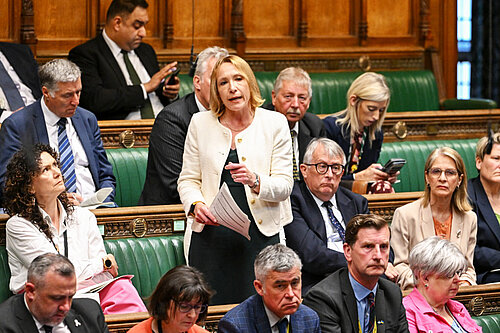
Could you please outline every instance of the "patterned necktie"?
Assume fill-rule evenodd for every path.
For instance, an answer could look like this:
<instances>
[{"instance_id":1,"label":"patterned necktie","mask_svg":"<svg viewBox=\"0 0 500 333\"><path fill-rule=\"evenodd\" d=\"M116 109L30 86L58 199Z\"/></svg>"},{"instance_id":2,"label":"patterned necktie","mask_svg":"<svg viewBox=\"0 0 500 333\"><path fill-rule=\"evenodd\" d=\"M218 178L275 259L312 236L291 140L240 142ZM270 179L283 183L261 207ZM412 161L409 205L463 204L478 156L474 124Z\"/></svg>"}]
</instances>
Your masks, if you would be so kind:
<instances>
[{"instance_id":1,"label":"patterned necktie","mask_svg":"<svg viewBox=\"0 0 500 333\"><path fill-rule=\"evenodd\" d=\"M369 309L369 321L367 333L372 333L374 329L375 317L375 301L373 292L371 292L366 296L368 303Z\"/></svg>"},{"instance_id":2,"label":"patterned necktie","mask_svg":"<svg viewBox=\"0 0 500 333\"><path fill-rule=\"evenodd\" d=\"M356 172L357 171L361 155L361 149L363 138L363 134L364 133L360 132L356 133L353 139L353 144L351 148L351 152L348 169L348 173L352 174Z\"/></svg>"},{"instance_id":3,"label":"patterned necktie","mask_svg":"<svg viewBox=\"0 0 500 333\"><path fill-rule=\"evenodd\" d=\"M300 179L299 171L298 170L296 161L295 150L295 139L297 135L297 134L295 130L291 130L290 133L291 133L292 143L292 148L293 166L293 178L295 181L299 181Z\"/></svg>"},{"instance_id":4,"label":"patterned necktie","mask_svg":"<svg viewBox=\"0 0 500 333\"><path fill-rule=\"evenodd\" d=\"M124 61L132 83L134 85L141 85L141 81L129 58L128 53L127 51L123 50L121 52L123 55ZM149 98L148 98L145 103L143 107L140 109L141 113L141 118L144 119L150 119L154 118L154 114L152 106Z\"/></svg>"},{"instance_id":5,"label":"patterned necktie","mask_svg":"<svg viewBox=\"0 0 500 333\"><path fill-rule=\"evenodd\" d=\"M0 61L0 86L8 102L11 111L15 111L25 106L24 102L20 94L18 89L5 68Z\"/></svg>"},{"instance_id":6,"label":"patterned necktie","mask_svg":"<svg viewBox=\"0 0 500 333\"><path fill-rule=\"evenodd\" d=\"M53 327L45 325L43 325L42 328L45 332L46 333L52 333L52 331Z\"/></svg>"},{"instance_id":7,"label":"patterned necktie","mask_svg":"<svg viewBox=\"0 0 500 333\"><path fill-rule=\"evenodd\" d=\"M287 333L288 323L288 322L287 318L282 318L278 323L278 325L279 333Z\"/></svg>"},{"instance_id":8,"label":"patterned necktie","mask_svg":"<svg viewBox=\"0 0 500 333\"><path fill-rule=\"evenodd\" d=\"M331 209L332 203L329 201L325 201L322 206L326 208L328 213L328 215L332 224L335 228L339 234L343 242L345 241L345 231L341 224L340 223L336 218L333 213L332 208Z\"/></svg>"},{"instance_id":9,"label":"patterned necktie","mask_svg":"<svg viewBox=\"0 0 500 333\"><path fill-rule=\"evenodd\" d=\"M62 118L57 122L58 126L58 140L61 169L67 191L72 193L76 192L76 177L75 170L74 159L71 147L69 140L67 136L66 128L67 118Z\"/></svg>"}]
</instances>

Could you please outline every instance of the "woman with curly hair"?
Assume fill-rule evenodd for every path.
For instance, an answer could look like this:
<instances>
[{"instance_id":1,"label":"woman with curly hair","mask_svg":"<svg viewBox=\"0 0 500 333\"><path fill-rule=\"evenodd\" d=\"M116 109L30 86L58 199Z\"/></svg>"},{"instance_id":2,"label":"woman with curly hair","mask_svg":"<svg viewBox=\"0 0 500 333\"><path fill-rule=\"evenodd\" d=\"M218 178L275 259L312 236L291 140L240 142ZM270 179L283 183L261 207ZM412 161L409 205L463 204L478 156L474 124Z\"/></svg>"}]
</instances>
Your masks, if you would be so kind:
<instances>
[{"instance_id":1,"label":"woman with curly hair","mask_svg":"<svg viewBox=\"0 0 500 333\"><path fill-rule=\"evenodd\" d=\"M106 253L95 216L87 209L72 205L68 199L56 152L48 145L38 144L34 146L23 148L14 155L7 167L4 195L4 208L11 217L6 225L6 241L9 266L11 271L10 288L12 292L19 293L23 291L29 265L36 256L46 253L59 253L67 257L75 267L79 288L110 280L118 275L118 269L114 256ZM105 286L99 293L100 302L105 314L146 311L144 304L129 279L119 279Z\"/></svg>"}]
</instances>

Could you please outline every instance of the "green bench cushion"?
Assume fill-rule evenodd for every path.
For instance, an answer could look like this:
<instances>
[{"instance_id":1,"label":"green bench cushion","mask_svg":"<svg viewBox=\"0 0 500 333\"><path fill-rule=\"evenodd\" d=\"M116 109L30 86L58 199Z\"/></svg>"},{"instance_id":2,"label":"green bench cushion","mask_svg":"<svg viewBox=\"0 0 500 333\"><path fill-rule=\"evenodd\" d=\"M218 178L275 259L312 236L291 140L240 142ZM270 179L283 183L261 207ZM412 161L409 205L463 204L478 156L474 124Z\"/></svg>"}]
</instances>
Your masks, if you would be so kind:
<instances>
[{"instance_id":1,"label":"green bench cushion","mask_svg":"<svg viewBox=\"0 0 500 333\"><path fill-rule=\"evenodd\" d=\"M173 236L168 236L144 238L133 238L105 240L104 244L107 252L115 255L120 275L134 275L132 281L142 298L146 298L150 296L157 284L160 278L168 271L176 266L185 264L183 245L183 235L175 235Z\"/></svg>"},{"instance_id":2,"label":"green bench cushion","mask_svg":"<svg viewBox=\"0 0 500 333\"><path fill-rule=\"evenodd\" d=\"M468 178L472 178L478 175L475 165L475 151L477 139L468 139L466 140L447 140L425 141L410 141L386 143L382 144L382 150L379 159L379 163L383 165L391 158L404 158L407 162L405 166L401 169L401 175L397 178L401 181L393 186L396 192L406 192L423 191L425 187L424 172L425 162L428 156L435 148L448 146L454 149L460 154L464 161Z\"/></svg>"},{"instance_id":3,"label":"green bench cushion","mask_svg":"<svg viewBox=\"0 0 500 333\"><path fill-rule=\"evenodd\" d=\"M495 314L493 315L488 315L477 317L473 317L473 318L480 327L481 325L482 331L484 333L496 333L500 332L500 316L499 314Z\"/></svg>"}]
</instances>

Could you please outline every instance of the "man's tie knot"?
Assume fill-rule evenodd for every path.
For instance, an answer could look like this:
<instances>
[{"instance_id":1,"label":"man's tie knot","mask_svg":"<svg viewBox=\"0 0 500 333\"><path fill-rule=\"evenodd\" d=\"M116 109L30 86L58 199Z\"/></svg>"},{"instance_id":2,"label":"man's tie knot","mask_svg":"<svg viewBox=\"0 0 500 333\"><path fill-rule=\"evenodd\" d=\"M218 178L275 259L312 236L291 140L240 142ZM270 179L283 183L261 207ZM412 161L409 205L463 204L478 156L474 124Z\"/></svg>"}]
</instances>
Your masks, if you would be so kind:
<instances>
[{"instance_id":1,"label":"man's tie knot","mask_svg":"<svg viewBox=\"0 0 500 333\"><path fill-rule=\"evenodd\" d=\"M64 117L62 117L62 119L61 117L57 123L59 127L65 127L67 123L67 119Z\"/></svg>"},{"instance_id":2,"label":"man's tie knot","mask_svg":"<svg viewBox=\"0 0 500 333\"><path fill-rule=\"evenodd\" d=\"M45 332L46 333L52 333L53 326L52 328L52 326L44 325L42 327Z\"/></svg>"},{"instance_id":3,"label":"man's tie knot","mask_svg":"<svg viewBox=\"0 0 500 333\"><path fill-rule=\"evenodd\" d=\"M282 319L278 322L278 325L279 333L287 333L288 324L288 320L286 317Z\"/></svg>"}]
</instances>

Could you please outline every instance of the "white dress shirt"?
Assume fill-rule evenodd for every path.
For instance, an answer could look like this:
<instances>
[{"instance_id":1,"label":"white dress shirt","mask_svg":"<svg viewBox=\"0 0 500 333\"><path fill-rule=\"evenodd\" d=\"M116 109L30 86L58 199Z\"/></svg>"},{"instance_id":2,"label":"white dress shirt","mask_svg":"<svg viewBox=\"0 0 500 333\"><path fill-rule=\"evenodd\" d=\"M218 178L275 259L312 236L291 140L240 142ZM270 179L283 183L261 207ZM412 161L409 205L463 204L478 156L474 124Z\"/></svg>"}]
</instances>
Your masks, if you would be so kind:
<instances>
[{"instance_id":1,"label":"white dress shirt","mask_svg":"<svg viewBox=\"0 0 500 333\"><path fill-rule=\"evenodd\" d=\"M71 333L70 329L66 325L63 320L61 323L52 327L52 333ZM44 325L37 320L33 315L30 310L26 301L26 300L25 296L23 299L26 307L30 313L34 321L39 333L46 333L43 327Z\"/></svg>"},{"instance_id":2,"label":"white dress shirt","mask_svg":"<svg viewBox=\"0 0 500 333\"><path fill-rule=\"evenodd\" d=\"M282 318L281 318L279 317L270 310L269 310L265 304L264 303L264 308L270 324L271 330L272 333L279 333L279 329L277 325L278 323ZM288 322L289 325L290 323L290 315L287 315L283 317L283 318L287 318Z\"/></svg>"},{"instance_id":3,"label":"white dress shirt","mask_svg":"<svg viewBox=\"0 0 500 333\"><path fill-rule=\"evenodd\" d=\"M141 81L143 84L141 84L145 101L149 95L149 97L153 110L155 119L157 115L164 107L162 103L154 91L148 94L145 89L144 84L150 81L151 77L135 52L133 50L128 52L129 59ZM123 57L122 50L114 41L109 38L103 29L103 38L110 49L118 64L125 78L128 85L133 85ZM141 119L140 109L132 112L127 115L126 120L132 120Z\"/></svg>"},{"instance_id":4,"label":"white dress shirt","mask_svg":"<svg viewBox=\"0 0 500 333\"><path fill-rule=\"evenodd\" d=\"M74 159L75 167L77 193L81 195L85 200L92 196L96 191L96 187L92 177L87 156L72 122L71 118L67 118L66 129L67 136L71 147ZM59 152L58 136L58 126L57 122L61 119L57 115L50 111L45 103L44 98L41 98L41 106L44 116L50 146L58 152Z\"/></svg>"},{"instance_id":5,"label":"white dress shirt","mask_svg":"<svg viewBox=\"0 0 500 333\"><path fill-rule=\"evenodd\" d=\"M336 228L332 224L329 217L328 213L327 208L323 206L323 202L318 198L311 192L310 192L315 201L319 208L323 218L325 224L327 240L327 248L339 252L343 253L343 242ZM333 205L331 206L333 214L345 230L346 226L341 213L337 206L336 199L336 194L334 194L330 201Z\"/></svg>"}]
</instances>

